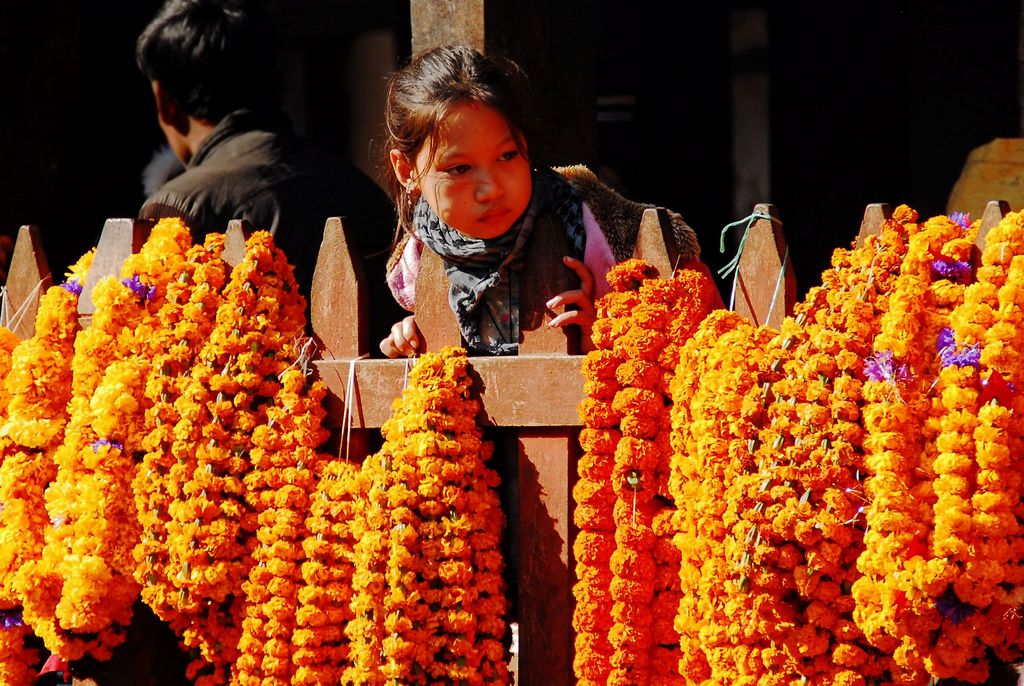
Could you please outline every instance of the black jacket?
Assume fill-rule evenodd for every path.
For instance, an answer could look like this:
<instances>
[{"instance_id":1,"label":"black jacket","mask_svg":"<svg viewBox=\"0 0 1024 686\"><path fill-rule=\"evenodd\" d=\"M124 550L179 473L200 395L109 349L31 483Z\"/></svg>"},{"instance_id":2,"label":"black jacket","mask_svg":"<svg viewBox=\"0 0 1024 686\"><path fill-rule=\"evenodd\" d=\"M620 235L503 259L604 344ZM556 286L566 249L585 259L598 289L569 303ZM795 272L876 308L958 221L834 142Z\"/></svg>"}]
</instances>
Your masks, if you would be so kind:
<instances>
[{"instance_id":1,"label":"black jacket","mask_svg":"<svg viewBox=\"0 0 1024 686\"><path fill-rule=\"evenodd\" d=\"M182 174L168 181L144 203L139 216L147 220L179 215L189 225L197 242L210 232L223 232L231 219L247 219L255 230L268 229L295 267L296 278L304 295L308 296L326 218L342 216L350 240L354 240L364 268L371 297L371 345L388 334L389 326L403 316L385 286L385 264L396 220L393 206L383 191L353 165L319 150L293 133L284 115L267 116L241 109L224 118L199 148Z\"/></svg>"}]
</instances>

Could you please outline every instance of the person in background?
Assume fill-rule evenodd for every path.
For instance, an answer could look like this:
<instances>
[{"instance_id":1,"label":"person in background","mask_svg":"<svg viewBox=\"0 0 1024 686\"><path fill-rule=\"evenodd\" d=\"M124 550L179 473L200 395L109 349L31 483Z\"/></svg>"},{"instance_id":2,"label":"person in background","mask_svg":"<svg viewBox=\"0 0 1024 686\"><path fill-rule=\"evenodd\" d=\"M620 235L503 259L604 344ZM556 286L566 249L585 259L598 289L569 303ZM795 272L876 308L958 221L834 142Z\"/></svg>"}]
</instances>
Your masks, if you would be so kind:
<instances>
[{"instance_id":1,"label":"person in background","mask_svg":"<svg viewBox=\"0 0 1024 686\"><path fill-rule=\"evenodd\" d=\"M152 84L158 123L170 147L186 169L165 183L145 201L138 215L144 220L173 216L184 218L197 241L210 232L224 232L230 219L247 219L254 230L269 229L292 263L302 292L308 297L326 218L342 216L349 240L354 243L369 284L371 308L371 333L377 341L400 313L384 286L384 270L396 215L387 195L354 165L319 150L295 133L279 106L274 32L268 15L259 3L247 0L168 0L140 35L135 49L138 66Z\"/></svg>"}]
</instances>

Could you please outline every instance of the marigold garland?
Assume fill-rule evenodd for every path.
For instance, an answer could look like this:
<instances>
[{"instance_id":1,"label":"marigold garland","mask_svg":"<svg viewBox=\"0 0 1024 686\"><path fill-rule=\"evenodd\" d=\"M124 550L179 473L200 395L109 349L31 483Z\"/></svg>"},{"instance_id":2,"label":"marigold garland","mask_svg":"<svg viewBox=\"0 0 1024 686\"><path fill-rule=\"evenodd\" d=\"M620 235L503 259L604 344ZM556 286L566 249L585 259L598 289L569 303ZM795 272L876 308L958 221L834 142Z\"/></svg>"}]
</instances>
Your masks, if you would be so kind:
<instances>
[{"instance_id":1,"label":"marigold garland","mask_svg":"<svg viewBox=\"0 0 1024 686\"><path fill-rule=\"evenodd\" d=\"M867 498L865 547L856 564L863 575L854 585L855 619L873 645L892 654L908 680L914 682L926 678L932 631L941 626L941 617L926 589L941 565L927 555L935 498L932 478L942 406L929 398L930 387L940 368L935 344L954 307L963 299L963 285L944 280L934 281L933 262L942 257L958 259L972 245L962 226L945 217L936 217L921 225L911 239L889 305L873 344L874 354L866 368L864 420L867 473L865 488Z\"/></svg>"},{"instance_id":2,"label":"marigold garland","mask_svg":"<svg viewBox=\"0 0 1024 686\"><path fill-rule=\"evenodd\" d=\"M178 415L172 446L174 461L168 474L168 492L176 494L168 503L166 577L177 591L164 595L178 613L193 618L182 636L186 645L197 650L212 667L207 676L210 683L222 682L237 659L245 606L241 589L252 565L259 517L246 497L244 477L250 471L254 429L268 422L267 411L281 386L278 377L296 356L285 352L303 332L305 302L295 285L292 269L267 232L254 232L246 244L246 256L233 270L216 315L216 323L193 366L189 383L174 405Z\"/></svg>"},{"instance_id":3,"label":"marigold garland","mask_svg":"<svg viewBox=\"0 0 1024 686\"><path fill-rule=\"evenodd\" d=\"M254 431L251 457L254 469L245 476L248 497L258 515L259 528L256 535L259 544L253 554L254 564L243 587L246 594L246 618L243 622L237 668L239 684L290 684L294 681L293 635L297 628L296 614L299 603L299 590L303 584L302 567L305 560L303 541L308 535L305 520L315 489L315 479L327 457L315 451L329 433L321 426L325 415L322 403L326 390L321 382L308 382L305 370L297 366L285 371L281 377L282 386L267 411L267 423Z\"/></svg>"},{"instance_id":4,"label":"marigold garland","mask_svg":"<svg viewBox=\"0 0 1024 686\"><path fill-rule=\"evenodd\" d=\"M326 464L310 503L310 517L305 521L310 535L302 542L305 558L301 570L304 584L298 590L299 605L295 615L296 627L293 636L295 648L291 658L295 668L293 683L299 685L339 683L344 670L349 666L349 644L343 628L354 618L350 606L353 594L354 554L355 539L353 527L359 505L356 495L367 490L358 483L364 477L358 465L342 460L335 460Z\"/></svg>"},{"instance_id":5,"label":"marigold garland","mask_svg":"<svg viewBox=\"0 0 1024 686\"><path fill-rule=\"evenodd\" d=\"M365 504L352 524L356 539L351 610L354 616L345 629L351 643L351 665L342 678L344 683L389 684L467 682L504 685L508 678L502 639L506 630L502 557L499 548L503 517L495 492L498 476L484 465L493 448L482 440L474 419L479 407L471 396L465 351L448 348L420 358L410 373L408 387L395 406L395 414L382 428L386 441L381 451L364 462L366 493L360 494Z\"/></svg>"},{"instance_id":6,"label":"marigold garland","mask_svg":"<svg viewBox=\"0 0 1024 686\"><path fill-rule=\"evenodd\" d=\"M22 570L30 567L27 563L38 559L43 545L43 532L48 522L44 502L44 491L57 472L51 454L61 440L67 417L66 406L71 394L71 363L75 336L78 330L77 302L94 253L89 251L70 269L65 282L49 288L40 299L33 336L19 343L11 353L11 368L3 381L10 400L4 406L8 415L0 431L4 435L5 446L0 472L0 593L0 611L5 615L0 648L0 683L11 684L27 683L34 678L40 657L37 650L25 642L33 633L22 615L23 594L18 584L32 586L34 580Z\"/></svg>"},{"instance_id":7,"label":"marigold garland","mask_svg":"<svg viewBox=\"0 0 1024 686\"><path fill-rule=\"evenodd\" d=\"M89 327L76 336L73 370L73 392L69 407L70 420L63 442L54 457L58 468L56 480L47 488L46 501L51 524L36 574L36 586L32 591L36 631L52 651L71 661L87 654L106 660L112 648L122 641L138 591L131 574L131 549L136 539L134 508L130 488L135 469L134 457L143 424L142 388L151 355L146 347L151 322L163 296L163 287L191 239L180 224L158 223L141 251L125 260L121 278L103 278L92 291L96 312Z\"/></svg>"}]
</instances>

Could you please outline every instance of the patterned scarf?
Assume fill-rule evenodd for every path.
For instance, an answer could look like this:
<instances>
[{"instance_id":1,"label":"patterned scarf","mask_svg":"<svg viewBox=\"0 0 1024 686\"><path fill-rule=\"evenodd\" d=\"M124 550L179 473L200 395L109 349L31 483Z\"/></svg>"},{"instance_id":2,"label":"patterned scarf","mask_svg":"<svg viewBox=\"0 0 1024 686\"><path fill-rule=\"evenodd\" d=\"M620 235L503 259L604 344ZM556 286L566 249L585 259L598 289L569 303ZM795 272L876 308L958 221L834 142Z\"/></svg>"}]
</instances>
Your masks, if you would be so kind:
<instances>
[{"instance_id":1,"label":"patterned scarf","mask_svg":"<svg viewBox=\"0 0 1024 686\"><path fill-rule=\"evenodd\" d=\"M422 242L441 257L450 282L449 301L468 348L478 353L497 355L517 354L518 348L518 277L523 267L524 249L538 217L552 212L563 223L573 257L583 259L585 240L581 199L571 185L559 174L548 168L533 171L531 200L526 210L507 232L492 239L480 239L467 236L450 227L437 216L421 197L414 211L413 219L417 235ZM500 322L508 321L508 334L503 341L485 342L481 334L479 306L485 304L496 328L500 331ZM503 283L508 284L508 299L501 297L495 287Z\"/></svg>"}]
</instances>

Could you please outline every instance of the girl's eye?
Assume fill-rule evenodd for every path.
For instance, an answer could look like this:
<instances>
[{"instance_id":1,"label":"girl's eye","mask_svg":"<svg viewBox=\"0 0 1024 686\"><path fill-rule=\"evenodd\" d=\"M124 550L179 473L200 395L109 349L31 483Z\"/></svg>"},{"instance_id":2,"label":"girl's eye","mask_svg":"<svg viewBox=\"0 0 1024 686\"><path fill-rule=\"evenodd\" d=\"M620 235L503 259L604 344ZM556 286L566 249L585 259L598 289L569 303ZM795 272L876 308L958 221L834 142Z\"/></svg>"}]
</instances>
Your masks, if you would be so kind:
<instances>
[{"instance_id":1,"label":"girl's eye","mask_svg":"<svg viewBox=\"0 0 1024 686\"><path fill-rule=\"evenodd\" d=\"M455 176L461 175L466 173L470 170L470 166L466 164L459 164L444 170L447 174Z\"/></svg>"},{"instance_id":2,"label":"girl's eye","mask_svg":"<svg viewBox=\"0 0 1024 686\"><path fill-rule=\"evenodd\" d=\"M518 150L511 150L503 153L499 158L502 161L508 161L516 158L519 154Z\"/></svg>"}]
</instances>

